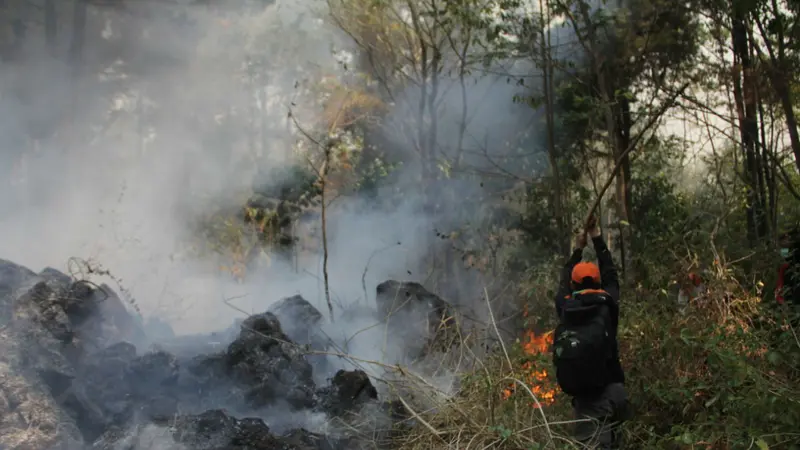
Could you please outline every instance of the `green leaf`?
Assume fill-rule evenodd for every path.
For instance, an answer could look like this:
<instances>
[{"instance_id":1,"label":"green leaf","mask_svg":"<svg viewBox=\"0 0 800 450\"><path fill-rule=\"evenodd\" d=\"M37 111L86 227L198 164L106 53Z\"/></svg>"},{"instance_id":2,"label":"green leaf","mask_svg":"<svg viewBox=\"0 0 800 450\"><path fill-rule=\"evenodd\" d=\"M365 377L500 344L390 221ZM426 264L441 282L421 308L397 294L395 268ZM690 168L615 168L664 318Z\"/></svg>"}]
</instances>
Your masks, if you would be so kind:
<instances>
[{"instance_id":1,"label":"green leaf","mask_svg":"<svg viewBox=\"0 0 800 450\"><path fill-rule=\"evenodd\" d=\"M704 406L707 408L711 406L719 400L719 395L718 395L714 397L706 402L705 402Z\"/></svg>"},{"instance_id":2,"label":"green leaf","mask_svg":"<svg viewBox=\"0 0 800 450\"><path fill-rule=\"evenodd\" d=\"M769 450L769 446L763 439L759 438L760 439L756 440L755 444L759 449L764 450Z\"/></svg>"},{"instance_id":3,"label":"green leaf","mask_svg":"<svg viewBox=\"0 0 800 450\"><path fill-rule=\"evenodd\" d=\"M774 365L779 365L782 359L781 355L777 352L772 351L767 353L767 358L768 362Z\"/></svg>"}]
</instances>

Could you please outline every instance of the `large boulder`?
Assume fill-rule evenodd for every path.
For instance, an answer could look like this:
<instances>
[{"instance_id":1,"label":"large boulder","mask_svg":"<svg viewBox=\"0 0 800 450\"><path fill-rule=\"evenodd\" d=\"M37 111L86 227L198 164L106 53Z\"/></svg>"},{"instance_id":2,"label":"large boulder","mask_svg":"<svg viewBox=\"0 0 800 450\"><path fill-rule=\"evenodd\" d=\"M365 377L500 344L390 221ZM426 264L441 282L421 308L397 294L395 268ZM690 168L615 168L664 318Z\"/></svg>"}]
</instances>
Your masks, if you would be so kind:
<instances>
[{"instance_id":1,"label":"large boulder","mask_svg":"<svg viewBox=\"0 0 800 450\"><path fill-rule=\"evenodd\" d=\"M3 324L0 333L0 415L0 446L31 449L76 448L104 433L110 425L127 422L133 410L127 367L137 355L132 345L119 344L106 348L107 343L121 341L120 325L127 319L129 324L135 323L117 296L109 288L78 281L50 267L37 274L11 262L0 260L0 312Z\"/></svg>"},{"instance_id":2,"label":"large boulder","mask_svg":"<svg viewBox=\"0 0 800 450\"><path fill-rule=\"evenodd\" d=\"M195 357L188 364L187 371L194 386L193 390L205 392L207 396L222 404L246 405L256 409L283 402L296 409L309 408L316 406L315 386L312 376L312 368L298 345L283 333L280 323L274 314L268 312L251 316L242 322L239 336L230 344L225 352Z\"/></svg>"},{"instance_id":3,"label":"large boulder","mask_svg":"<svg viewBox=\"0 0 800 450\"><path fill-rule=\"evenodd\" d=\"M250 387L248 395L249 402L256 407L261 407L282 399L297 408L306 408L315 406L314 385L312 377L312 368L296 344L291 341L283 332L279 321L275 315L267 312L249 317L243 322L240 335L229 347L225 359L229 372L234 379Z\"/></svg>"},{"instance_id":4,"label":"large boulder","mask_svg":"<svg viewBox=\"0 0 800 450\"><path fill-rule=\"evenodd\" d=\"M323 331L322 327L326 322L323 316L318 309L300 295L296 295L282 299L272 305L267 309L278 318L284 332L292 341L306 347L313 352L319 353L306 355L306 359L311 363L314 369L315 380L322 381L329 377L332 369L327 356L324 352L328 350L331 344L329 337Z\"/></svg>"},{"instance_id":5,"label":"large boulder","mask_svg":"<svg viewBox=\"0 0 800 450\"><path fill-rule=\"evenodd\" d=\"M32 280L36 279L36 274L27 268L6 260L0 259L0 326L4 326L10 322L13 316L13 304L16 297L18 297L18 292L26 287Z\"/></svg>"},{"instance_id":6,"label":"large boulder","mask_svg":"<svg viewBox=\"0 0 800 450\"><path fill-rule=\"evenodd\" d=\"M283 436L277 436L271 433L270 429L262 419L254 418L237 419L220 410L210 410L198 415L191 415L179 416L173 426L175 440L194 450L342 450L354 448L350 443L310 432L304 429L295 429Z\"/></svg>"},{"instance_id":7,"label":"large boulder","mask_svg":"<svg viewBox=\"0 0 800 450\"><path fill-rule=\"evenodd\" d=\"M403 348L408 358L417 358L427 353L432 343L450 326L454 324L453 313L446 302L440 297L424 288L421 284L414 282L405 282L393 280L387 280L376 287L376 301L379 317L389 326L389 335L396 343L399 348Z\"/></svg>"},{"instance_id":8,"label":"large boulder","mask_svg":"<svg viewBox=\"0 0 800 450\"><path fill-rule=\"evenodd\" d=\"M40 449L79 445L83 440L82 427L86 421L100 420L100 413L86 397L83 390L73 388L73 381L77 376L74 363L79 357L82 349L76 333L80 320L67 314L76 312L70 306L79 300L70 298L59 301L59 296L67 292L65 279L58 277L41 277L26 268L0 259L0 305L3 323L0 331L0 446L8 448L25 448ZM73 404L80 414L73 414L60 406L65 402Z\"/></svg>"},{"instance_id":9,"label":"large boulder","mask_svg":"<svg viewBox=\"0 0 800 450\"><path fill-rule=\"evenodd\" d=\"M333 416L346 416L352 413L358 413L365 404L378 400L378 392L371 382L367 374L360 370L351 371L339 370L331 380L331 385L321 390L322 406L324 410Z\"/></svg>"},{"instance_id":10,"label":"large boulder","mask_svg":"<svg viewBox=\"0 0 800 450\"><path fill-rule=\"evenodd\" d=\"M327 347L327 339L321 329L324 320L322 315L316 307L299 295L295 295L280 300L269 307L267 311L273 313L279 320L283 330L292 341L302 345L306 345L315 350L324 351Z\"/></svg>"},{"instance_id":11,"label":"large boulder","mask_svg":"<svg viewBox=\"0 0 800 450\"><path fill-rule=\"evenodd\" d=\"M12 320L32 320L51 331L62 342L75 344L85 348L103 348L119 341L144 342L145 336L142 327L133 317L117 294L106 284L98 286L90 282L74 279L52 268L47 268L37 275L27 269L4 260L0 260L0 323L5 324Z\"/></svg>"},{"instance_id":12,"label":"large boulder","mask_svg":"<svg viewBox=\"0 0 800 450\"><path fill-rule=\"evenodd\" d=\"M75 375L68 361L57 350L61 343L34 327L20 328L13 326L0 327L0 448L41 450L55 448L79 446L84 440L75 417L60 407L56 398L64 395Z\"/></svg>"},{"instance_id":13,"label":"large boulder","mask_svg":"<svg viewBox=\"0 0 800 450\"><path fill-rule=\"evenodd\" d=\"M351 422L342 427L330 424L330 433L338 432L341 436L324 436L299 428L281 436L274 433L262 419L238 419L221 407L241 416L271 414L277 409L302 410L298 417L310 412L346 417L372 407L378 412L377 391L363 371L338 371L327 387L317 391L305 349L327 347L320 334L308 333L311 328L319 329L325 319L312 305L299 296L285 298L267 312L249 317L237 324L237 330L191 338L172 338L175 344L151 348L140 354L132 341L148 342L139 323L110 288L76 280L52 268L38 273L0 259L0 347L0 447L39 450L86 448L124 450L151 448L153 439L170 448L230 450L338 450L362 448L363 441L343 436L356 427ZM367 435L378 428L363 429ZM170 346L180 353L164 350Z\"/></svg>"},{"instance_id":14,"label":"large boulder","mask_svg":"<svg viewBox=\"0 0 800 450\"><path fill-rule=\"evenodd\" d=\"M269 427L260 419L249 418L238 420L222 410L210 410L198 415L189 415L179 416L174 424L175 433L173 435L176 441L196 450L222 450L246 449L261 450L283 450L282 442L278 438L271 434Z\"/></svg>"},{"instance_id":15,"label":"large boulder","mask_svg":"<svg viewBox=\"0 0 800 450\"><path fill-rule=\"evenodd\" d=\"M110 427L123 427L136 421L169 418L177 412L179 400L177 396L180 392L177 388L180 370L177 358L170 354L162 351L156 351L137 356L135 347L126 343L118 343L92 355L80 367L80 380L91 389L86 389L88 399L102 412L103 422L98 425L98 435ZM89 441L96 439L97 435L93 435Z\"/></svg>"},{"instance_id":16,"label":"large boulder","mask_svg":"<svg viewBox=\"0 0 800 450\"><path fill-rule=\"evenodd\" d=\"M406 311L420 310L426 315L431 315L431 319L442 319L446 313L448 304L437 295L429 291L419 283L415 282L408 282L393 280L388 280L379 284L376 289L376 302L380 316L386 318L397 312Z\"/></svg>"}]
</instances>

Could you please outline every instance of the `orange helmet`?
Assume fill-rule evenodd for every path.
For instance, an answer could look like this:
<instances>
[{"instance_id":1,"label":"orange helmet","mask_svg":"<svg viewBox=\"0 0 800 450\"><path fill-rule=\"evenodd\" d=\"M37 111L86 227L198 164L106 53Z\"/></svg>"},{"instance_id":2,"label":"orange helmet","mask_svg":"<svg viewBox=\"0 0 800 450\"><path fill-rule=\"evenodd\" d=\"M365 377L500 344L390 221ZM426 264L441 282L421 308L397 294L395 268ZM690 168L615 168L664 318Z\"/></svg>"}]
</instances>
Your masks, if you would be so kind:
<instances>
[{"instance_id":1,"label":"orange helmet","mask_svg":"<svg viewBox=\"0 0 800 450\"><path fill-rule=\"evenodd\" d=\"M571 278L574 283L579 284L583 283L587 277L599 284L601 280L599 267L595 264L590 262L581 262L574 266L571 274Z\"/></svg>"}]
</instances>

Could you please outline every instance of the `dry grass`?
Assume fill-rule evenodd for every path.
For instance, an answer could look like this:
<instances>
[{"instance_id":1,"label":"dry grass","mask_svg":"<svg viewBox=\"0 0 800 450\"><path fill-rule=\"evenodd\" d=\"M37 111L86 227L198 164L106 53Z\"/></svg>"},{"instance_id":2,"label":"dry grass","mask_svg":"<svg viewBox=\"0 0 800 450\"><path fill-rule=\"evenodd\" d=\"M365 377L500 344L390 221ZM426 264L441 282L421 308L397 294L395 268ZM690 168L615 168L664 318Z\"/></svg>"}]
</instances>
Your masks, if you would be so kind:
<instances>
[{"instance_id":1,"label":"dry grass","mask_svg":"<svg viewBox=\"0 0 800 450\"><path fill-rule=\"evenodd\" d=\"M427 409L414 411L410 422L417 422L415 426L395 435L393 448L410 449L501 449L580 448L569 437L569 428L575 421L568 419L568 401L560 401L550 405L543 405L530 385L522 380L526 374L520 372L521 364L513 363L514 369L508 370L508 362L513 361L514 357L494 356L481 363L480 369L473 373L464 375L460 389L457 394L434 401L430 397ZM515 393L505 400L503 394L510 384L516 386Z\"/></svg>"},{"instance_id":2,"label":"dry grass","mask_svg":"<svg viewBox=\"0 0 800 450\"><path fill-rule=\"evenodd\" d=\"M459 391L450 397L428 398L427 408L411 412L416 425L396 434L392 447L403 449L518 449L579 448L579 444L569 439L569 428L575 421L568 419L568 402L561 401L553 403L537 396L535 387L530 384L530 371L549 365L547 354L532 355L525 351L527 346L518 341L509 347L499 339L500 344L494 353L483 360L476 357L470 349L470 343L466 341L452 348L459 352L468 352L473 356L474 370L470 373L461 375ZM484 292L489 310L490 323L485 325L488 330L500 335L492 313L488 293ZM506 394L510 386L514 387L512 395ZM552 379L541 382L555 383ZM415 406L406 404L410 409Z\"/></svg>"}]
</instances>

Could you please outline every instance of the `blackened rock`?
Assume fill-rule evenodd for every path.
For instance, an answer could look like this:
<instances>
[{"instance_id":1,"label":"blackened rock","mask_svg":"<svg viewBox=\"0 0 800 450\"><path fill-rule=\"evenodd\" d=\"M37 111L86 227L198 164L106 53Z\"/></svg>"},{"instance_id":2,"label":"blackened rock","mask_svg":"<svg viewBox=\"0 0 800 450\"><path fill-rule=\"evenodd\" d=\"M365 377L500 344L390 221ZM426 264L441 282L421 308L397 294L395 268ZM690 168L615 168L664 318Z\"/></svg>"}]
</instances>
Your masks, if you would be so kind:
<instances>
[{"instance_id":1,"label":"blackened rock","mask_svg":"<svg viewBox=\"0 0 800 450\"><path fill-rule=\"evenodd\" d=\"M109 417L105 415L103 410L96 404L92 400L87 391L86 387L83 383L75 382L67 391L56 399L62 410L67 412L74 420L85 442L92 442L104 433L114 422L115 417Z\"/></svg>"},{"instance_id":2,"label":"blackened rock","mask_svg":"<svg viewBox=\"0 0 800 450\"><path fill-rule=\"evenodd\" d=\"M376 301L379 315L388 325L392 339L400 343L400 347L406 349L406 356L413 358L423 356L428 348L441 330L453 324L452 312L445 301L416 282L404 282L392 280L387 280L376 287Z\"/></svg>"},{"instance_id":3,"label":"blackened rock","mask_svg":"<svg viewBox=\"0 0 800 450\"><path fill-rule=\"evenodd\" d=\"M0 326L4 325L10 321L13 315L13 301L18 291L24 287L32 280L36 278L36 274L27 268L6 260L0 259Z\"/></svg>"},{"instance_id":4,"label":"blackened rock","mask_svg":"<svg viewBox=\"0 0 800 450\"><path fill-rule=\"evenodd\" d=\"M39 277L40 277L47 281L51 281L67 286L72 283L72 278L62 272L48 266L39 273Z\"/></svg>"},{"instance_id":5,"label":"blackened rock","mask_svg":"<svg viewBox=\"0 0 800 450\"><path fill-rule=\"evenodd\" d=\"M159 423L170 420L178 411L179 402L176 396L180 393L177 388L180 376L180 366L177 358L172 354L162 351L155 351L136 358L129 363L125 375L127 384L134 399L134 404L138 406L138 410L146 419Z\"/></svg>"},{"instance_id":6,"label":"blackened rock","mask_svg":"<svg viewBox=\"0 0 800 450\"><path fill-rule=\"evenodd\" d=\"M37 283L29 290L18 298L15 304L15 317L29 319L49 332L59 341L64 344L72 343L76 333L75 327L66 312L66 292L53 289L48 283L42 281Z\"/></svg>"},{"instance_id":7,"label":"blackened rock","mask_svg":"<svg viewBox=\"0 0 800 450\"><path fill-rule=\"evenodd\" d=\"M229 372L235 380L248 388L247 400L253 407L262 407L281 399L286 401L292 406L298 408L306 408L315 406L314 385L311 366L295 343L291 342L281 329L280 323L274 314L268 312L249 317L242 324L240 335L228 348L225 358L225 364Z\"/></svg>"},{"instance_id":8,"label":"blackened rock","mask_svg":"<svg viewBox=\"0 0 800 450\"><path fill-rule=\"evenodd\" d=\"M73 380L75 379L75 375L70 373L66 373L48 368L38 370L39 377L45 384L53 397L57 398L59 397L72 387Z\"/></svg>"},{"instance_id":9,"label":"blackened rock","mask_svg":"<svg viewBox=\"0 0 800 450\"><path fill-rule=\"evenodd\" d=\"M325 321L319 310L301 296L295 295L281 300L268 308L268 312L272 312L280 321L283 331L291 340L316 352L325 352L330 346L330 340L321 328ZM327 356L323 353L310 354L305 357L313 367L315 380L322 382L330 375L332 368Z\"/></svg>"},{"instance_id":10,"label":"blackened rock","mask_svg":"<svg viewBox=\"0 0 800 450\"><path fill-rule=\"evenodd\" d=\"M135 411L135 399L128 372L130 364L136 357L136 349L132 344L122 342L111 346L90 355L84 360L80 367L80 380L88 387L84 391L91 403L99 409L103 419L103 426L124 426L132 419ZM97 435L92 439L88 439L89 443L95 440Z\"/></svg>"},{"instance_id":11,"label":"blackened rock","mask_svg":"<svg viewBox=\"0 0 800 450\"><path fill-rule=\"evenodd\" d=\"M137 350L135 346L127 342L118 342L93 353L87 358L86 362L90 364L95 364L99 365L112 360L128 363L137 357Z\"/></svg>"},{"instance_id":12,"label":"blackened rock","mask_svg":"<svg viewBox=\"0 0 800 450\"><path fill-rule=\"evenodd\" d=\"M160 394L164 391L175 385L178 381L180 370L179 364L177 358L171 354L164 351L156 351L141 356L130 362L126 376L128 377L129 381L137 395L147 397Z\"/></svg>"},{"instance_id":13,"label":"blackened rock","mask_svg":"<svg viewBox=\"0 0 800 450\"><path fill-rule=\"evenodd\" d=\"M271 434L269 428L261 419L251 418L237 420L221 410L210 410L198 415L189 415L179 416L175 423L173 436L176 441L186 445L190 448L197 450L294 450L294 448L286 445L282 440Z\"/></svg>"},{"instance_id":14,"label":"blackened rock","mask_svg":"<svg viewBox=\"0 0 800 450\"><path fill-rule=\"evenodd\" d=\"M137 412L145 419L157 422L169 420L178 410L178 399L172 395L180 375L180 368L176 357L164 351L157 351L137 356L136 349L132 344L120 342L88 356L81 367L81 379L91 388L86 390L88 398L101 412L105 420L104 427L114 426L123 427L136 418Z\"/></svg>"},{"instance_id":15,"label":"blackened rock","mask_svg":"<svg viewBox=\"0 0 800 450\"><path fill-rule=\"evenodd\" d=\"M283 444L278 438L271 434L269 427L265 424L263 420L256 418L245 418L238 421L234 435L231 440L232 445L248 448L257 449L277 449L282 448Z\"/></svg>"},{"instance_id":16,"label":"blackened rock","mask_svg":"<svg viewBox=\"0 0 800 450\"><path fill-rule=\"evenodd\" d=\"M106 285L98 286L86 281L75 281L66 275L51 268L46 269L39 274L31 276L24 271L0 264L0 271L9 272L5 278L12 281L4 287L0 279L0 291L16 291L12 299L14 318L32 319L49 331L62 343L76 343L85 350L101 348L120 341L143 342L145 337L142 327L138 325L114 291Z\"/></svg>"},{"instance_id":17,"label":"blackened rock","mask_svg":"<svg viewBox=\"0 0 800 450\"><path fill-rule=\"evenodd\" d=\"M267 311L274 314L279 320L285 333L293 341L303 345L308 345L317 350L324 350L327 346L327 341L320 330L320 326L323 322L323 316L312 304L299 295L285 298L274 304L269 307Z\"/></svg>"},{"instance_id":18,"label":"blackened rock","mask_svg":"<svg viewBox=\"0 0 800 450\"><path fill-rule=\"evenodd\" d=\"M96 288L92 287L89 295L96 307L93 318L93 326L100 334L102 340L100 345L106 346L119 341L125 341L134 343L138 345L147 342L143 322L139 317L130 312L116 292L105 283Z\"/></svg>"},{"instance_id":19,"label":"blackened rock","mask_svg":"<svg viewBox=\"0 0 800 450\"><path fill-rule=\"evenodd\" d=\"M122 429L114 427L112 427L107 430L92 443L91 450L133 450L133 445L126 445L125 441L129 433Z\"/></svg>"},{"instance_id":20,"label":"blackened rock","mask_svg":"<svg viewBox=\"0 0 800 450\"><path fill-rule=\"evenodd\" d=\"M321 395L324 410L330 414L336 416L343 416L349 413L353 413L358 412L361 406L378 398L378 394L376 389L372 384L367 374L360 370L351 371L339 370L335 375L331 381L331 385L323 390Z\"/></svg>"},{"instance_id":21,"label":"blackened rock","mask_svg":"<svg viewBox=\"0 0 800 450\"><path fill-rule=\"evenodd\" d=\"M283 441L288 444L288 448L295 450L354 450L358 447L355 442L347 439L337 439L323 435L317 434L304 429L296 429L291 431L282 437Z\"/></svg>"},{"instance_id":22,"label":"blackened rock","mask_svg":"<svg viewBox=\"0 0 800 450\"><path fill-rule=\"evenodd\" d=\"M25 307L16 301L17 295L39 279L34 274L25 268L0 260L0 290L3 297L0 302L7 321L0 326L0 417L2 421L2 432L0 436L0 448L54 448L60 445L82 445L83 437L74 417L61 407L56 396L63 398L70 395L76 374L70 362L63 353L64 343L43 327L38 306L29 304Z\"/></svg>"},{"instance_id":23,"label":"blackened rock","mask_svg":"<svg viewBox=\"0 0 800 450\"><path fill-rule=\"evenodd\" d=\"M315 325L319 323L323 318L322 314L310 303L300 295L296 295L285 298L274 304L268 309L280 318L290 319L295 322L304 324Z\"/></svg>"},{"instance_id":24,"label":"blackened rock","mask_svg":"<svg viewBox=\"0 0 800 450\"><path fill-rule=\"evenodd\" d=\"M176 441L197 449L226 448L230 442L236 430L236 419L228 415L222 410L210 410L198 415L187 415L178 417L174 426L176 430L175 437Z\"/></svg>"},{"instance_id":25,"label":"blackened rock","mask_svg":"<svg viewBox=\"0 0 800 450\"><path fill-rule=\"evenodd\" d=\"M424 288L421 284L414 282L404 282L393 280L387 280L377 286L376 291L376 301L379 313L381 317L387 317L398 311L420 309L433 315L434 319L442 319L447 311L447 303L437 295Z\"/></svg>"},{"instance_id":26,"label":"blackened rock","mask_svg":"<svg viewBox=\"0 0 800 450\"><path fill-rule=\"evenodd\" d=\"M155 397L139 403L140 407L140 411L143 419L150 421L156 424L164 425L168 425L171 420L175 417L179 410L180 403L178 399L170 395L164 395Z\"/></svg>"}]
</instances>

